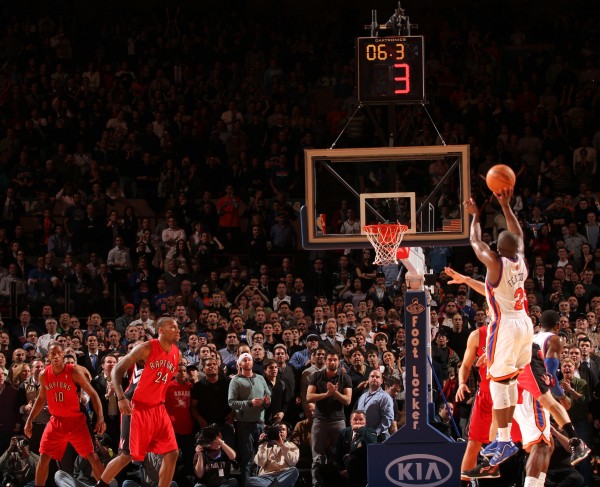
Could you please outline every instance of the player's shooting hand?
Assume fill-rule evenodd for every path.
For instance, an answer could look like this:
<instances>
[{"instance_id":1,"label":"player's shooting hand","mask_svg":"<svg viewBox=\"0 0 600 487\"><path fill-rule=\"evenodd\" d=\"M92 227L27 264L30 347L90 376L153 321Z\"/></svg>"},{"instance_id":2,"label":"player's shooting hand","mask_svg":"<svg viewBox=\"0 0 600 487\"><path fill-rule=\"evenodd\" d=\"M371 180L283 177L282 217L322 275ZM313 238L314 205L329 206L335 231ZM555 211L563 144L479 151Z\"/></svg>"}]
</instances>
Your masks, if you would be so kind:
<instances>
[{"instance_id":1,"label":"player's shooting hand","mask_svg":"<svg viewBox=\"0 0 600 487\"><path fill-rule=\"evenodd\" d=\"M464 201L463 205L467 213L474 216L478 214L479 210L473 198L469 198L469 200Z\"/></svg>"},{"instance_id":2,"label":"player's shooting hand","mask_svg":"<svg viewBox=\"0 0 600 487\"><path fill-rule=\"evenodd\" d=\"M495 194L496 197L501 205L502 206L508 206L510 203L511 199L513 195L513 188L505 188L501 190L499 194Z\"/></svg>"},{"instance_id":3,"label":"player's shooting hand","mask_svg":"<svg viewBox=\"0 0 600 487\"><path fill-rule=\"evenodd\" d=\"M470 394L471 392L470 388L468 387L466 383L462 383L458 386L456 394L456 401L462 401L466 398L466 394Z\"/></svg>"},{"instance_id":4,"label":"player's shooting hand","mask_svg":"<svg viewBox=\"0 0 600 487\"><path fill-rule=\"evenodd\" d=\"M96 434L101 435L106 431L106 425L104 421L103 417L98 417L94 430Z\"/></svg>"},{"instance_id":5,"label":"player's shooting hand","mask_svg":"<svg viewBox=\"0 0 600 487\"><path fill-rule=\"evenodd\" d=\"M118 401L119 410L121 414L126 415L131 415L132 411L130 401L126 398L121 399L123 400Z\"/></svg>"}]
</instances>

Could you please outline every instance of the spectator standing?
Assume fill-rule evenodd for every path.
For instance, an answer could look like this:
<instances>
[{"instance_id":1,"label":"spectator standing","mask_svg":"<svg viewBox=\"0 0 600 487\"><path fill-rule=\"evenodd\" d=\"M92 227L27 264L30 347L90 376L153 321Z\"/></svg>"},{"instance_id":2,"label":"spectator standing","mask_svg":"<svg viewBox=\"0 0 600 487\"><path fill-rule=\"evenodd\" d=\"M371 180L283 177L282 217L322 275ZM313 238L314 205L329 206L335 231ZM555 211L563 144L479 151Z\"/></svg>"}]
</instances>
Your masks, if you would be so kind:
<instances>
[{"instance_id":1,"label":"spectator standing","mask_svg":"<svg viewBox=\"0 0 600 487\"><path fill-rule=\"evenodd\" d=\"M32 408L39 393L40 384L39 381L39 375L45 368L43 360L36 359L31 362L32 375L20 385L18 391L18 396L19 412L22 416L22 422L24 424ZM29 449L35 453L39 453L39 447L42 434L50 418L47 406L46 405L32 423L32 435L29 441Z\"/></svg>"},{"instance_id":2,"label":"spectator standing","mask_svg":"<svg viewBox=\"0 0 600 487\"><path fill-rule=\"evenodd\" d=\"M165 396L165 407L172 421L178 446L181 452L181 460L184 473L191 472L193 465L192 461L194 448L193 437L193 423L190 406L192 384L189 380L186 365L181 362L178 366L178 371L174 379L167 386Z\"/></svg>"},{"instance_id":3,"label":"spectator standing","mask_svg":"<svg viewBox=\"0 0 600 487\"><path fill-rule=\"evenodd\" d=\"M240 237L240 214L242 202L240 198L234 194L234 185L228 184L225 189L225 195L217 201L217 212L219 217L219 221L218 225L219 229L219 236L224 243L227 239L227 232L231 232L235 238Z\"/></svg>"},{"instance_id":4,"label":"spectator standing","mask_svg":"<svg viewBox=\"0 0 600 487\"><path fill-rule=\"evenodd\" d=\"M229 377L219 375L219 364L215 358L209 358L204 361L203 369L205 376L193 385L191 391L191 413L199 428L204 428L212 424L217 426L226 442L231 446L235 446L235 439L232 426L233 420L233 412L228 402L229 387L230 381Z\"/></svg>"},{"instance_id":5,"label":"spectator standing","mask_svg":"<svg viewBox=\"0 0 600 487\"><path fill-rule=\"evenodd\" d=\"M59 334L57 330L58 325L56 319L52 318L48 318L45 322L45 327L47 332L39 337L37 341L37 352L46 357L48 350L48 345L57 338Z\"/></svg>"},{"instance_id":6,"label":"spectator standing","mask_svg":"<svg viewBox=\"0 0 600 487\"><path fill-rule=\"evenodd\" d=\"M383 441L389 437L389 429L394 419L394 414L393 401L390 395L384 391L382 387L383 381L382 373L378 370L372 370L369 375L369 379L368 389L358 399L356 407L357 410L365 411L366 417L366 425L375 431L378 441Z\"/></svg>"},{"instance_id":7,"label":"spectator standing","mask_svg":"<svg viewBox=\"0 0 600 487\"><path fill-rule=\"evenodd\" d=\"M114 387L112 383L112 372L117 362L117 357L109 354L102 357L101 362L102 369L99 374L94 377L91 382L92 386L98 395L102 406L102 411L97 411L96 414L105 418L106 428L106 432L109 437L113 451L117 451L120 435L120 417L117 398Z\"/></svg>"},{"instance_id":8,"label":"spectator standing","mask_svg":"<svg viewBox=\"0 0 600 487\"><path fill-rule=\"evenodd\" d=\"M238 359L238 373L230 382L228 396L228 402L235 415L235 425L239 463L242 476L242 487L244 487L246 479L250 477L251 463L256 450L259 436L262 431L264 422L264 411L270 404L270 391L263 377L253 374L253 357L248 353L242 353Z\"/></svg>"},{"instance_id":9,"label":"spectator standing","mask_svg":"<svg viewBox=\"0 0 600 487\"><path fill-rule=\"evenodd\" d=\"M309 379L309 385L307 391L307 401L316 403L315 412L311 433L312 437L313 466L312 464L313 486L317 487L323 485L318 470L320 465L329 463L328 455L345 426L344 406L349 406L352 398L352 384L349 376L339 368L339 354L329 351L326 357L326 368L313 374Z\"/></svg>"},{"instance_id":10,"label":"spectator standing","mask_svg":"<svg viewBox=\"0 0 600 487\"><path fill-rule=\"evenodd\" d=\"M178 227L178 223L174 216L167 219L167 227L162 232L161 237L164 248L165 259L172 259L175 255L177 248L177 243L179 240L186 241L186 234L184 229Z\"/></svg>"},{"instance_id":11,"label":"spectator standing","mask_svg":"<svg viewBox=\"0 0 600 487\"><path fill-rule=\"evenodd\" d=\"M108 253L106 262L111 273L116 280L121 281L126 280L128 274L132 269L131 259L129 249L124 246L124 242L122 236L117 236L114 241L115 245Z\"/></svg>"}]
</instances>

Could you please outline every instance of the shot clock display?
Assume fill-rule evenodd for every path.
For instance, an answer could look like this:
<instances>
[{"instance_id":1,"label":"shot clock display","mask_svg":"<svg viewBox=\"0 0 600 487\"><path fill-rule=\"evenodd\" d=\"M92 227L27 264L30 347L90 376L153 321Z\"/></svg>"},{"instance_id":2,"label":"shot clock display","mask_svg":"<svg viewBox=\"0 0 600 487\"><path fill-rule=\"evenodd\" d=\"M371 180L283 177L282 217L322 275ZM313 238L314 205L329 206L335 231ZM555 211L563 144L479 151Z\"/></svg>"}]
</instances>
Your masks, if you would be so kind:
<instances>
[{"instance_id":1,"label":"shot clock display","mask_svg":"<svg viewBox=\"0 0 600 487\"><path fill-rule=\"evenodd\" d=\"M358 75L358 97L360 102L376 104L384 104L421 103L425 100L424 83L424 36L398 36L396 37L363 37L357 38L356 50Z\"/></svg>"}]
</instances>

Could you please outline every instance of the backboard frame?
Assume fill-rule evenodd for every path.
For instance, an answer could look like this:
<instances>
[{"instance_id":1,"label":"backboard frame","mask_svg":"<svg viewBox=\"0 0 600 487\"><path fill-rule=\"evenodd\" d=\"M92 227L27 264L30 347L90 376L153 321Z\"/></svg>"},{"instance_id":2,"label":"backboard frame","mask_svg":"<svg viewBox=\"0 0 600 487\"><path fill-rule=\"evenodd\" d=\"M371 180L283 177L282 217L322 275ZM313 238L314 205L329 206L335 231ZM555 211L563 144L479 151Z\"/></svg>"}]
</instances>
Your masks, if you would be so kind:
<instances>
[{"instance_id":1,"label":"backboard frame","mask_svg":"<svg viewBox=\"0 0 600 487\"><path fill-rule=\"evenodd\" d=\"M470 154L468 145L452 145L446 146L381 147L373 148L319 149L305 149L305 166L306 202L300 213L302 246L308 250L321 250L349 248L353 249L366 248L370 246L367 238L363 233L350 235L339 234L329 235L317 235L316 181L317 165L323 165L331 173L335 173L335 162L350 162L360 164L384 160L398 161L407 160L431 160L442 157L454 158L455 162L447 174L455 170L455 165L459 163L462 167L460 174L460 184L462 188L462 200L467 199L471 196L470 177ZM469 217L463 213L460 229L451 232L419 233L412 231L405 235L402 245L412 247L450 246L468 245L469 241ZM357 198L361 198L359 192L340 177L340 181L346 188L356 193ZM421 207L416 207L415 212L418 216L426 203L421 203ZM429 194L434 195L438 190L443 180Z\"/></svg>"}]
</instances>

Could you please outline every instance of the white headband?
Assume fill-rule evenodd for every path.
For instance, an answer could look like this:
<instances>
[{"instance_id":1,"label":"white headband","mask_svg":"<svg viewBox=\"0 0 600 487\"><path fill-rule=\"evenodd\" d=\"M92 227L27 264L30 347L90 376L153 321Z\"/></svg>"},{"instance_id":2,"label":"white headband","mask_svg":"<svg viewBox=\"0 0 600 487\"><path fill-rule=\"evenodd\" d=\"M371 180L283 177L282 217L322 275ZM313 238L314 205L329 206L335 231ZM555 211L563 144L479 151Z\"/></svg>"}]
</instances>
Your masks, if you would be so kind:
<instances>
[{"instance_id":1,"label":"white headband","mask_svg":"<svg viewBox=\"0 0 600 487\"><path fill-rule=\"evenodd\" d=\"M253 362L253 359L251 355L249 353L245 352L246 353L242 353L237 360L237 364L240 365L243 359L246 358L250 358Z\"/></svg>"}]
</instances>

